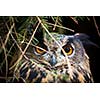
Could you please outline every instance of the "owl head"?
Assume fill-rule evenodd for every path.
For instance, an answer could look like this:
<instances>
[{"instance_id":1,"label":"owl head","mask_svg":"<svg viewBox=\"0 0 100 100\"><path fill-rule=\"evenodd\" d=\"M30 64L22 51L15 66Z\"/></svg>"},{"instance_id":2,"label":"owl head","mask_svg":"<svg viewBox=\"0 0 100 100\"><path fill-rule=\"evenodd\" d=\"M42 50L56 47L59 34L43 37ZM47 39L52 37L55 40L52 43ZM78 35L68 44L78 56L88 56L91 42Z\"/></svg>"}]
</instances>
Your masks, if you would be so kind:
<instances>
[{"instance_id":1,"label":"owl head","mask_svg":"<svg viewBox=\"0 0 100 100\"><path fill-rule=\"evenodd\" d=\"M26 53L26 56L38 65L35 66L41 66L38 71L42 68L48 73L49 73L49 76L53 75L53 76L57 75L57 78L54 80L57 80L52 82L91 82L93 81L92 76L90 69L89 62L89 58L85 51L84 47L81 40L84 40L84 37L80 36L80 34L71 35L67 35L54 33L46 34L46 32L43 36L43 39L40 39L43 41L39 41L37 44L33 45L30 46ZM69 76L67 80L64 79L65 75ZM52 72L56 72L56 74L52 74ZM62 77L63 75L64 77Z\"/></svg>"},{"instance_id":2,"label":"owl head","mask_svg":"<svg viewBox=\"0 0 100 100\"><path fill-rule=\"evenodd\" d=\"M67 55L67 59L68 57L70 64L71 62L71 65L75 64L79 65L81 63L86 63L85 59L89 60L88 59L88 57L82 44L82 43L78 37L80 36L78 35L66 35L54 33L51 33L51 36L47 35L49 34L44 34L44 36L43 41L39 42L36 46L31 47L30 52L31 50L30 54L28 51L27 53L31 58L35 59L36 62L38 63L38 62L48 66L51 68L55 68L54 69L58 67L58 68L63 65L67 65L66 57Z\"/></svg>"}]
</instances>

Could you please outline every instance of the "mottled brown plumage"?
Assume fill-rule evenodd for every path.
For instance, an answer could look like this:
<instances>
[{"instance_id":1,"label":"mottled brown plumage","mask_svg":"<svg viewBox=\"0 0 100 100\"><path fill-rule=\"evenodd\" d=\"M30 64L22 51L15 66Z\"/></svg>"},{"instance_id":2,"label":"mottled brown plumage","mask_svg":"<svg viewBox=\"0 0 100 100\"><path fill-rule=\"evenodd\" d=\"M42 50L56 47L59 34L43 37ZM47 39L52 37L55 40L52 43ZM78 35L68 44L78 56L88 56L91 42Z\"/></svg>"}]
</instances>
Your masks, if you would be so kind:
<instances>
[{"instance_id":1,"label":"mottled brown plumage","mask_svg":"<svg viewBox=\"0 0 100 100\"><path fill-rule=\"evenodd\" d=\"M78 35L64 35L55 33L51 33L52 37L46 34L44 36L44 41L40 43L35 46L33 44L33 46L31 45L25 54L29 59L28 60L24 58L21 61L16 67L14 77L14 81L16 78L17 82L20 78L23 82L44 82L48 83L53 82L59 83L66 82L88 82L93 82L92 74L91 74L89 62L89 58L85 51L84 47L83 47L82 43L78 37Z\"/></svg>"}]
</instances>

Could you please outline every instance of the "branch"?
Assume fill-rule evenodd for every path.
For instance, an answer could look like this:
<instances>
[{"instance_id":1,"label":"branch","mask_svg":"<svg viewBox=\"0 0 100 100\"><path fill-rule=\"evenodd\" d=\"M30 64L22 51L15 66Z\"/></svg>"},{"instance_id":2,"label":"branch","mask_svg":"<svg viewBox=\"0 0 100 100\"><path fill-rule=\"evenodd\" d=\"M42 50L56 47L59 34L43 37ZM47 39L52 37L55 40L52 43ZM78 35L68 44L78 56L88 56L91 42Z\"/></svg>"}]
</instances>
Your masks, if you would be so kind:
<instances>
[{"instance_id":1,"label":"branch","mask_svg":"<svg viewBox=\"0 0 100 100\"><path fill-rule=\"evenodd\" d=\"M95 17L93 15L93 20L98 34L100 37L100 34L97 23L96 22Z\"/></svg>"},{"instance_id":2,"label":"branch","mask_svg":"<svg viewBox=\"0 0 100 100\"><path fill-rule=\"evenodd\" d=\"M27 50L29 46L30 45L32 40L33 40L35 34L40 24L41 23L38 23L32 35L30 40L24 50L23 52L22 50L22 55L20 55L19 59L18 59L10 69L10 70L14 68L22 58ZM20 48L20 50L21 50L21 49Z\"/></svg>"}]
</instances>

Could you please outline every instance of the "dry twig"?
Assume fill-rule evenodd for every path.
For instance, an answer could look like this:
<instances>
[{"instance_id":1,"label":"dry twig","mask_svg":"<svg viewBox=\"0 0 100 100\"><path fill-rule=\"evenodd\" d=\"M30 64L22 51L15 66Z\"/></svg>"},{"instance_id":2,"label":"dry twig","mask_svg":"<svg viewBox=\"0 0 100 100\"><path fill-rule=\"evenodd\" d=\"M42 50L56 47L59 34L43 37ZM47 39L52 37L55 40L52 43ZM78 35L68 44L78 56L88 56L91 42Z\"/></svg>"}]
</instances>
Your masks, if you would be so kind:
<instances>
[{"instance_id":1,"label":"dry twig","mask_svg":"<svg viewBox=\"0 0 100 100\"><path fill-rule=\"evenodd\" d=\"M55 30L58 20L59 17L57 16L54 26L53 30Z\"/></svg>"},{"instance_id":2,"label":"dry twig","mask_svg":"<svg viewBox=\"0 0 100 100\"><path fill-rule=\"evenodd\" d=\"M74 30L63 26L57 25L56 26L57 27L68 30L72 32L76 32ZM55 26L55 24L50 23L48 22L44 22L49 25Z\"/></svg>"},{"instance_id":3,"label":"dry twig","mask_svg":"<svg viewBox=\"0 0 100 100\"><path fill-rule=\"evenodd\" d=\"M100 37L100 34L97 23L96 22L95 17L93 15L93 20L98 34Z\"/></svg>"},{"instance_id":4,"label":"dry twig","mask_svg":"<svg viewBox=\"0 0 100 100\"><path fill-rule=\"evenodd\" d=\"M22 53L19 58L10 69L10 70L14 68L22 58L24 55L26 51L31 43L31 41L32 41L37 30L40 24L41 23L38 23L32 35L30 40L24 50L23 52L19 46L19 50L20 49Z\"/></svg>"}]
</instances>

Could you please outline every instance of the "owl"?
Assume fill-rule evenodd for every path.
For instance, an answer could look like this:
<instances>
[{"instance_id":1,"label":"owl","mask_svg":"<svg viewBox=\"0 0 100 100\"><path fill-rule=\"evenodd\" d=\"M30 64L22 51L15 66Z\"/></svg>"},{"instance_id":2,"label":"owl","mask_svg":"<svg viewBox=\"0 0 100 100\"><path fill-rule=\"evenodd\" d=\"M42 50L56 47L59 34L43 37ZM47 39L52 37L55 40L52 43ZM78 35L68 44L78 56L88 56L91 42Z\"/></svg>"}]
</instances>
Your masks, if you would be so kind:
<instances>
[{"instance_id":1,"label":"owl","mask_svg":"<svg viewBox=\"0 0 100 100\"><path fill-rule=\"evenodd\" d=\"M69 35L67 35L55 33L46 34L46 32L43 37L43 41L36 44L37 45L31 44L25 54L25 56L29 59L23 58L20 62L16 67L14 73L14 77L13 82L20 81L28 83L88 83L93 82L93 80L92 75L90 70L89 59L88 55L87 55L79 35L81 34Z\"/></svg>"}]
</instances>

